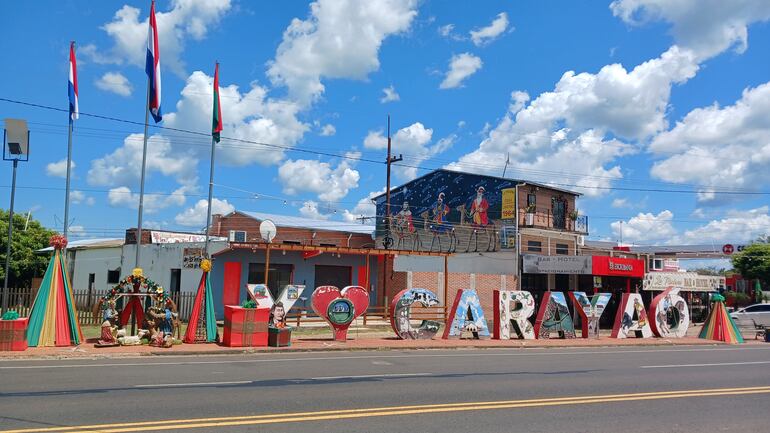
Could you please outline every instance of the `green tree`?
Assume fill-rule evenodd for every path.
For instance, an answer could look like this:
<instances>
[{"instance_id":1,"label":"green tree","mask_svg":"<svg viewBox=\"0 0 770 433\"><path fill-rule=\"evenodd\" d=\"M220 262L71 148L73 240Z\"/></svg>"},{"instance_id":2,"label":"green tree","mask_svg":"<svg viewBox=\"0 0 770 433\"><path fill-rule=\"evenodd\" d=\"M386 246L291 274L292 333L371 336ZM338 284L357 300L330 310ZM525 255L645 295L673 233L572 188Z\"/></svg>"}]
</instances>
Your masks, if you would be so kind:
<instances>
[{"instance_id":1,"label":"green tree","mask_svg":"<svg viewBox=\"0 0 770 433\"><path fill-rule=\"evenodd\" d=\"M29 287L33 277L41 277L44 273L51 255L35 253L40 249L48 246L50 238L55 232L44 227L38 221L31 219L27 225L26 215L14 213L13 222L13 241L11 246L10 277L8 283L9 287ZM0 281L5 278L6 251L8 242L8 229L9 211L0 208Z\"/></svg>"},{"instance_id":2,"label":"green tree","mask_svg":"<svg viewBox=\"0 0 770 433\"><path fill-rule=\"evenodd\" d=\"M743 277L750 279L758 279L766 283L770 282L770 243L754 243L745 247L742 251L735 254L732 258L732 264L735 270L740 273Z\"/></svg>"}]
</instances>

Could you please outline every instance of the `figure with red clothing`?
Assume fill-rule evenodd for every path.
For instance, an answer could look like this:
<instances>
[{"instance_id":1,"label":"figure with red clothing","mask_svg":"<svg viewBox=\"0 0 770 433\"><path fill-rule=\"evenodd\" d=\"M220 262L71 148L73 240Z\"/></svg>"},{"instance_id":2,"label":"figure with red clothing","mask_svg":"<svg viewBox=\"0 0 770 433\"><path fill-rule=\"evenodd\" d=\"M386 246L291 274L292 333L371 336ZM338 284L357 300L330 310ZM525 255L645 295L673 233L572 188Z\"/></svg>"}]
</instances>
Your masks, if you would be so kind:
<instances>
[{"instance_id":1,"label":"figure with red clothing","mask_svg":"<svg viewBox=\"0 0 770 433\"><path fill-rule=\"evenodd\" d=\"M487 226L489 223L487 211L488 212L489 205L488 201L484 197L485 189L483 186L479 186L471 204L471 219L474 226L483 227Z\"/></svg>"}]
</instances>

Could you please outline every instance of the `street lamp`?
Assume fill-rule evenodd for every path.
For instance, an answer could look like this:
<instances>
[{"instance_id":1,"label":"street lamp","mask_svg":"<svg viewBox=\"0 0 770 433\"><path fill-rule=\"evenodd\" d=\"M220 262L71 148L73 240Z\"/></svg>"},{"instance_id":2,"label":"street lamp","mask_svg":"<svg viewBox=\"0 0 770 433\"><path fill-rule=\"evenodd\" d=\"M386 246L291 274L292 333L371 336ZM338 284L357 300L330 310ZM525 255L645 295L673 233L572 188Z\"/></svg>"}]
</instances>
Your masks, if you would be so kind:
<instances>
[{"instance_id":1,"label":"street lamp","mask_svg":"<svg viewBox=\"0 0 770 433\"><path fill-rule=\"evenodd\" d=\"M6 253L5 273L2 300L2 308L3 312L7 311L8 305L8 286L13 226L13 217L16 183L16 178L18 162L21 161L27 162L29 158L29 132L26 120L14 119L5 119L5 124L3 146L3 160L8 161L13 161L13 175L9 213L8 238Z\"/></svg>"}]
</instances>

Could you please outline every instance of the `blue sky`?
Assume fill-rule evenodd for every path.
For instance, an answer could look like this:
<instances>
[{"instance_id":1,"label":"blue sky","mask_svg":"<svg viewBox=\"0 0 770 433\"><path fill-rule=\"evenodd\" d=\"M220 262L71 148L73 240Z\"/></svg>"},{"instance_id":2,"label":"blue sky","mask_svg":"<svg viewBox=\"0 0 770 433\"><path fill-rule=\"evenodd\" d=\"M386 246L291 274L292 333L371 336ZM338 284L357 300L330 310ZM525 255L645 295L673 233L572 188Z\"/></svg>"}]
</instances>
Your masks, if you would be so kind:
<instances>
[{"instance_id":1,"label":"blue sky","mask_svg":"<svg viewBox=\"0 0 770 433\"><path fill-rule=\"evenodd\" d=\"M395 168L394 186L440 166L499 176L509 154L508 176L552 183L584 193L578 208L590 218L591 239L618 240L622 225L624 240L638 244L742 242L770 231L770 83L770 4L762 0L709 1L667 0L544 2L349 1L275 2L160 0L157 5L161 50L164 127L209 133L213 63L220 60L224 137L217 154L215 211L248 210L342 220L374 215L367 197L384 189L385 166L367 160L383 160L386 116L391 114L395 151L404 154L405 166ZM146 80L143 70L149 2L40 1L0 3L7 36L0 43L9 62L0 72L3 98L66 109L67 42L77 41L81 112L143 122ZM77 237L121 236L124 230L135 225L142 126L83 116L75 123L72 222ZM209 162L207 137L152 128L146 192L145 222L150 227L195 231L204 227ZM0 101L0 116L30 121L32 160L20 166L16 211L30 211L48 227L62 227L67 114ZM0 198L6 204L10 193L10 163L3 164Z\"/></svg>"}]
</instances>

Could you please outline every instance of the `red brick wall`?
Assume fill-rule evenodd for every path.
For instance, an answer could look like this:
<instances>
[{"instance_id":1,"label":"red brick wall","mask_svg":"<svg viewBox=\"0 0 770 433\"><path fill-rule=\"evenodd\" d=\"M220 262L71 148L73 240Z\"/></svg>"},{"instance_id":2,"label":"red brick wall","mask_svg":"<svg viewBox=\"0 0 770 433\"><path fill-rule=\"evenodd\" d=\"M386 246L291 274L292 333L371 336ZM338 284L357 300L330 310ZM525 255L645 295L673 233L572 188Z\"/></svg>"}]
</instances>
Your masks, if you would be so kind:
<instances>
[{"instance_id":1,"label":"red brick wall","mask_svg":"<svg viewBox=\"0 0 770 433\"><path fill-rule=\"evenodd\" d=\"M348 237L352 233L341 231L335 231L304 229L288 227L278 227L278 233L272 243L280 243L284 241L299 242L303 245L326 245L357 248L373 248L374 243L370 235L353 233L348 246ZM244 215L236 213L228 216L214 215L211 231L211 235L228 237L230 230L245 231L247 235L247 242L257 242L262 241L259 229L260 221ZM315 238L311 237L314 231L316 234Z\"/></svg>"}]
</instances>

